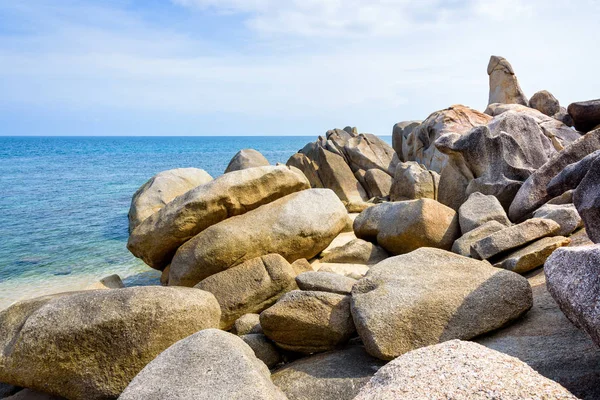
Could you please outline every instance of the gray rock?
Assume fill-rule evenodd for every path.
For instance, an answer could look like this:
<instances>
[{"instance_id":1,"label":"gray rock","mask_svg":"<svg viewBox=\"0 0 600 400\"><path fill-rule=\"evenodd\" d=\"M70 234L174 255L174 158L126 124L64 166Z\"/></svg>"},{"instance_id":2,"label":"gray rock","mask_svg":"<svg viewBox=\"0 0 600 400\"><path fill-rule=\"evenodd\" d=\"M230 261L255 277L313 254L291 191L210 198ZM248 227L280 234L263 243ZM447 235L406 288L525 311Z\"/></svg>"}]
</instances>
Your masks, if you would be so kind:
<instances>
[{"instance_id":1,"label":"gray rock","mask_svg":"<svg viewBox=\"0 0 600 400\"><path fill-rule=\"evenodd\" d=\"M256 167L269 166L270 164L268 160L258 151L253 149L242 149L232 158L224 172L225 173Z\"/></svg>"},{"instance_id":2,"label":"gray rock","mask_svg":"<svg viewBox=\"0 0 600 400\"><path fill-rule=\"evenodd\" d=\"M351 346L341 350L333 351L315 355L295 361L274 372L271 377L273 381L287 396L289 400L352 400L362 388L384 363L376 358L369 356L362 346Z\"/></svg>"},{"instance_id":3,"label":"gray rock","mask_svg":"<svg viewBox=\"0 0 600 400\"><path fill-rule=\"evenodd\" d=\"M489 77L489 85L490 87L488 104L498 103L509 104L520 104L525 106L529 105L528 101L519 84L517 78L511 65L507 60L499 56L491 56L487 69Z\"/></svg>"},{"instance_id":4,"label":"gray rock","mask_svg":"<svg viewBox=\"0 0 600 400\"><path fill-rule=\"evenodd\" d=\"M558 100L549 92L545 90L536 92L529 101L530 107L536 109L544 114L548 116L552 116L560 112L560 105Z\"/></svg>"},{"instance_id":5,"label":"gray rock","mask_svg":"<svg viewBox=\"0 0 600 400\"><path fill-rule=\"evenodd\" d=\"M578 161L567 166L554 177L550 181L547 186L546 190L549 196L559 196L570 190L575 190L584 178L595 161L600 158L600 150L597 150Z\"/></svg>"},{"instance_id":6,"label":"gray rock","mask_svg":"<svg viewBox=\"0 0 600 400\"><path fill-rule=\"evenodd\" d=\"M495 196L488 195L484 195L478 192L475 192L470 195L465 203L460 207L458 212L461 231L463 235L485 224L490 221L496 221L505 226L510 226L511 224L502 206Z\"/></svg>"},{"instance_id":7,"label":"gray rock","mask_svg":"<svg viewBox=\"0 0 600 400\"><path fill-rule=\"evenodd\" d=\"M387 173L379 169L370 169L364 174L365 188L367 191L370 198L376 197L381 198L389 196L392 183L392 177Z\"/></svg>"},{"instance_id":8,"label":"gray rock","mask_svg":"<svg viewBox=\"0 0 600 400\"><path fill-rule=\"evenodd\" d=\"M103 278L99 281L86 287L86 290L107 289L115 289L124 288L124 284L118 274L114 274Z\"/></svg>"},{"instance_id":9,"label":"gray rock","mask_svg":"<svg viewBox=\"0 0 600 400\"><path fill-rule=\"evenodd\" d=\"M592 100L572 103L568 107L568 113L573 119L575 128L580 131L585 133L597 128L600 123L600 99L596 100Z\"/></svg>"},{"instance_id":10,"label":"gray rock","mask_svg":"<svg viewBox=\"0 0 600 400\"><path fill-rule=\"evenodd\" d=\"M255 334L248 334L240 336L243 341L254 351L256 357L263 362L268 368L272 368L281 363L282 361L282 356L274 344L262 333Z\"/></svg>"},{"instance_id":11,"label":"gray rock","mask_svg":"<svg viewBox=\"0 0 600 400\"><path fill-rule=\"evenodd\" d=\"M558 196L557 196L548 201L546 204L551 205L559 205L572 204L573 202L573 196L574 190L569 190Z\"/></svg>"},{"instance_id":12,"label":"gray rock","mask_svg":"<svg viewBox=\"0 0 600 400\"><path fill-rule=\"evenodd\" d=\"M382 247L361 239L355 239L343 245L332 249L319 261L326 263L341 263L362 264L371 265L377 263L390 256Z\"/></svg>"},{"instance_id":13,"label":"gray rock","mask_svg":"<svg viewBox=\"0 0 600 400\"><path fill-rule=\"evenodd\" d=\"M259 314L249 313L243 315L236 320L233 327L232 332L240 336L244 335L251 334L263 333L262 328L260 325L260 318Z\"/></svg>"},{"instance_id":14,"label":"gray rock","mask_svg":"<svg viewBox=\"0 0 600 400\"><path fill-rule=\"evenodd\" d=\"M320 291L340 294L345 295L350 294L353 286L358 280L334 273L327 272L315 271L313 272L306 272L297 276L296 279L296 283L301 290L312 291Z\"/></svg>"},{"instance_id":15,"label":"gray rock","mask_svg":"<svg viewBox=\"0 0 600 400\"><path fill-rule=\"evenodd\" d=\"M401 161L406 161L403 156L403 147L406 140L408 136L416 127L420 125L422 121L404 121L398 123L394 125L392 133L392 146Z\"/></svg>"},{"instance_id":16,"label":"gray rock","mask_svg":"<svg viewBox=\"0 0 600 400\"><path fill-rule=\"evenodd\" d=\"M573 127L574 126L574 122L572 117L568 114L568 112L566 108L561 106L559 111L555 114L552 117L557 120L569 127Z\"/></svg>"},{"instance_id":17,"label":"gray rock","mask_svg":"<svg viewBox=\"0 0 600 400\"><path fill-rule=\"evenodd\" d=\"M542 266L548 257L559 247L566 246L570 243L570 239L562 236L556 236L552 237L546 237L538 240L526 246L508 254L495 262L493 267L501 268L518 273L523 274L537 268Z\"/></svg>"},{"instance_id":18,"label":"gray rock","mask_svg":"<svg viewBox=\"0 0 600 400\"><path fill-rule=\"evenodd\" d=\"M354 286L352 293L352 312L357 330L369 354L379 358L388 360L417 348L457 338L466 340L501 327L525 313L532 305L531 289L526 279L512 272L492 267L488 263L467 258L440 249L422 248L411 253L387 259L372 267L365 277Z\"/></svg>"},{"instance_id":19,"label":"gray rock","mask_svg":"<svg viewBox=\"0 0 600 400\"><path fill-rule=\"evenodd\" d=\"M378 169L387 173L391 176L399 159L394 157L395 153L394 149L381 139L374 135L370 134L361 134L348 139L343 146L343 150L349 165L353 171L360 169L367 171L371 169Z\"/></svg>"},{"instance_id":20,"label":"gray rock","mask_svg":"<svg viewBox=\"0 0 600 400\"><path fill-rule=\"evenodd\" d=\"M452 252L467 257L471 257L471 246L476 242L494 233L506 228L506 226L496 221L489 221L484 224L468 232L455 241L452 247Z\"/></svg>"},{"instance_id":21,"label":"gray rock","mask_svg":"<svg viewBox=\"0 0 600 400\"><path fill-rule=\"evenodd\" d=\"M320 178L318 174L318 165L312 160L308 158L305 154L301 153L296 153L290 157L286 164L288 166L297 168L301 170L308 180L312 188L324 188L323 183Z\"/></svg>"},{"instance_id":22,"label":"gray rock","mask_svg":"<svg viewBox=\"0 0 600 400\"><path fill-rule=\"evenodd\" d=\"M439 181L439 176L436 172L427 170L417 163L412 161L411 162L401 163L397 165L390 191L390 201L401 201L418 199L423 198L437 199L437 193Z\"/></svg>"},{"instance_id":23,"label":"gray rock","mask_svg":"<svg viewBox=\"0 0 600 400\"><path fill-rule=\"evenodd\" d=\"M560 230L555 234L562 236L567 236L583 226L583 222L577 211L577 210L573 204L554 205L550 204L546 204L534 212L533 217L536 218L541 218L553 220L560 225Z\"/></svg>"},{"instance_id":24,"label":"gray rock","mask_svg":"<svg viewBox=\"0 0 600 400\"><path fill-rule=\"evenodd\" d=\"M487 348L476 343L456 340L415 350L397 358L380 369L366 386L362 388L355 400L454 399L472 399L476 400L493 399L578 399L557 383L542 376L526 364L515 358Z\"/></svg>"},{"instance_id":25,"label":"gray rock","mask_svg":"<svg viewBox=\"0 0 600 400\"><path fill-rule=\"evenodd\" d=\"M574 204L585 225L587 234L594 243L600 243L600 158L597 158L591 166L589 170L575 191L573 196Z\"/></svg>"},{"instance_id":26,"label":"gray rock","mask_svg":"<svg viewBox=\"0 0 600 400\"><path fill-rule=\"evenodd\" d=\"M12 385L1 383L0 384L0 399L3 399L12 395L22 390L23 390L23 388Z\"/></svg>"},{"instance_id":27,"label":"gray rock","mask_svg":"<svg viewBox=\"0 0 600 400\"><path fill-rule=\"evenodd\" d=\"M5 400L67 400L63 397L55 396L53 395L28 389L24 389L19 391L15 394L9 397L5 398Z\"/></svg>"},{"instance_id":28,"label":"gray rock","mask_svg":"<svg viewBox=\"0 0 600 400\"><path fill-rule=\"evenodd\" d=\"M256 358L252 349L237 336L215 329L206 329L190 336L174 344L148 364L131 382L118 400L211 399L244 399L285 400L285 395L271 382L269 370L263 362Z\"/></svg>"}]
</instances>

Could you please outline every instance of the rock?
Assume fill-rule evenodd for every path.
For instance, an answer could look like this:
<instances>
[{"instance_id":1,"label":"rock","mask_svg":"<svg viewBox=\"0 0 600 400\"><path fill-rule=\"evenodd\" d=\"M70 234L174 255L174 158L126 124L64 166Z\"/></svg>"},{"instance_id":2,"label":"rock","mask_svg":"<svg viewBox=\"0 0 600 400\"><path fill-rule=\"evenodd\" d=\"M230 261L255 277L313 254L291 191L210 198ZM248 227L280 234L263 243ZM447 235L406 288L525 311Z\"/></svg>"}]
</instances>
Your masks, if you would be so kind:
<instances>
[{"instance_id":1,"label":"rock","mask_svg":"<svg viewBox=\"0 0 600 400\"><path fill-rule=\"evenodd\" d=\"M318 173L324 187L333 190L338 197L347 204L359 203L368 200L368 195L360 183L358 182L349 166L346 163L343 157L319 147L317 160L318 168Z\"/></svg>"},{"instance_id":2,"label":"rock","mask_svg":"<svg viewBox=\"0 0 600 400\"><path fill-rule=\"evenodd\" d=\"M561 195L553 198L546 203L546 204L551 205L559 205L572 204L573 202L573 196L574 190L568 190Z\"/></svg>"},{"instance_id":3,"label":"rock","mask_svg":"<svg viewBox=\"0 0 600 400\"><path fill-rule=\"evenodd\" d=\"M502 57L496 56L491 56L487 69L489 77L489 83L490 87L488 104L498 103L509 104L520 104L525 106L529 106L527 98L524 94L518 82L517 78L511 65L507 60Z\"/></svg>"},{"instance_id":4,"label":"rock","mask_svg":"<svg viewBox=\"0 0 600 400\"><path fill-rule=\"evenodd\" d=\"M392 133L392 146L394 150L398 156L400 161L406 161L403 155L404 151L403 148L408 136L414 129L420 125L422 121L404 121L398 123L394 125Z\"/></svg>"},{"instance_id":5,"label":"rock","mask_svg":"<svg viewBox=\"0 0 600 400\"><path fill-rule=\"evenodd\" d=\"M237 336L215 329L206 329L181 340L162 353L145 367L131 382L119 398L119 400L199 399L244 399L285 400L285 395L271 382L269 370L263 362L256 358L252 349Z\"/></svg>"},{"instance_id":6,"label":"rock","mask_svg":"<svg viewBox=\"0 0 600 400\"><path fill-rule=\"evenodd\" d=\"M487 263L467 258L440 249L422 248L407 254L390 258L372 267L365 277L354 286L352 292L352 313L357 330L369 354L384 360L388 360L417 348L457 338L466 340L501 327L525 313L532 305L531 289L526 279L515 273L493 267Z\"/></svg>"},{"instance_id":7,"label":"rock","mask_svg":"<svg viewBox=\"0 0 600 400\"><path fill-rule=\"evenodd\" d=\"M354 227L357 236L365 240L372 238L372 233L376 232L376 242L391 254L401 254L410 252L421 247L432 247L450 250L455 239L461 234L456 213L451 209L432 199L419 199L409 201L386 203L374 206L365 211L355 220Z\"/></svg>"},{"instance_id":8,"label":"rock","mask_svg":"<svg viewBox=\"0 0 600 400\"><path fill-rule=\"evenodd\" d=\"M378 169L385 172L391 176L399 159L394 159L395 151L385 142L376 136L371 134L361 134L348 139L343 146L343 150L349 165L353 171L360 169L367 171L371 169Z\"/></svg>"},{"instance_id":9,"label":"rock","mask_svg":"<svg viewBox=\"0 0 600 400\"><path fill-rule=\"evenodd\" d=\"M364 176L365 184L365 188L367 191L370 198L376 197L381 198L389 196L392 183L392 177L387 173L379 169L371 169L366 172Z\"/></svg>"},{"instance_id":10,"label":"rock","mask_svg":"<svg viewBox=\"0 0 600 400\"><path fill-rule=\"evenodd\" d=\"M239 216L233 217L209 227L179 248L170 266L169 284L177 286L192 286L209 276L235 266L247 260L271 253L278 253L289 262L302 258L310 259L320 253L342 230L346 223L347 213L343 205L334 193L327 189L311 189L292 194Z\"/></svg>"},{"instance_id":11,"label":"rock","mask_svg":"<svg viewBox=\"0 0 600 400\"><path fill-rule=\"evenodd\" d=\"M287 293L273 306L262 312L260 316L260 322L265 335L283 349L303 353L323 352L334 348L339 345L348 341L355 330L350 311L350 296L317 291L302 291L298 290Z\"/></svg>"},{"instance_id":12,"label":"rock","mask_svg":"<svg viewBox=\"0 0 600 400\"><path fill-rule=\"evenodd\" d=\"M161 273L160 282L162 286L168 286L168 279L170 271L170 264L166 266Z\"/></svg>"},{"instance_id":13,"label":"rock","mask_svg":"<svg viewBox=\"0 0 600 400\"><path fill-rule=\"evenodd\" d=\"M4 399L15 394L20 391L24 389L23 388L12 385L1 383L0 384L0 399Z\"/></svg>"},{"instance_id":14,"label":"rock","mask_svg":"<svg viewBox=\"0 0 600 400\"><path fill-rule=\"evenodd\" d=\"M254 352L256 357L263 362L268 368L272 368L282 362L282 357L275 345L267 339L265 335L261 333L256 334L247 334L240 337Z\"/></svg>"},{"instance_id":15,"label":"rock","mask_svg":"<svg viewBox=\"0 0 600 400\"><path fill-rule=\"evenodd\" d=\"M233 327L232 332L240 336L250 334L263 333L262 328L260 325L259 317L260 318L259 314L249 313L238 318L234 323Z\"/></svg>"},{"instance_id":16,"label":"rock","mask_svg":"<svg viewBox=\"0 0 600 400\"><path fill-rule=\"evenodd\" d=\"M549 182L546 187L547 194L550 196L559 196L568 191L576 189L584 178L596 160L600 158L600 150L597 150L578 161L567 166L554 177Z\"/></svg>"},{"instance_id":17,"label":"rock","mask_svg":"<svg viewBox=\"0 0 600 400\"><path fill-rule=\"evenodd\" d=\"M444 343L415 350L396 359L380 369L366 386L362 388L355 400L454 399L578 399L557 383L542 376L526 364L515 358L487 348L476 343L457 340L453 340Z\"/></svg>"},{"instance_id":18,"label":"rock","mask_svg":"<svg viewBox=\"0 0 600 400\"><path fill-rule=\"evenodd\" d=\"M304 272L314 271L311 265L305 258L301 258L291 263L292 268L295 272L296 276Z\"/></svg>"},{"instance_id":19,"label":"rock","mask_svg":"<svg viewBox=\"0 0 600 400\"><path fill-rule=\"evenodd\" d=\"M533 173L522 185L510 206L509 213L509 218L514 222L519 222L531 216L534 211L557 195L548 194L546 188L549 182L565 168L570 164L574 163L597 150L600 150L600 128L587 134L571 144L562 151L556 154L547 162Z\"/></svg>"},{"instance_id":20,"label":"rock","mask_svg":"<svg viewBox=\"0 0 600 400\"><path fill-rule=\"evenodd\" d=\"M566 246L570 243L570 239L562 236L556 236L554 237L546 237L538 240L503 257L494 263L494 267L501 268L521 274L528 272L536 268L541 267L553 251L562 246Z\"/></svg>"},{"instance_id":21,"label":"rock","mask_svg":"<svg viewBox=\"0 0 600 400\"><path fill-rule=\"evenodd\" d=\"M390 191L390 201L401 201L418 199L423 198L437 199L437 192L439 181L439 176L436 172L427 170L415 162L400 163L397 165Z\"/></svg>"},{"instance_id":22,"label":"rock","mask_svg":"<svg viewBox=\"0 0 600 400\"><path fill-rule=\"evenodd\" d=\"M348 277L354 279L360 279L368 272L369 268L367 265L359 264L335 263L317 263L318 268L318 272L325 272L337 274Z\"/></svg>"},{"instance_id":23,"label":"rock","mask_svg":"<svg viewBox=\"0 0 600 400\"><path fill-rule=\"evenodd\" d=\"M596 100L592 100L580 102L576 102L569 105L567 111L574 121L574 125L577 130L585 133L597 128L600 123L600 99Z\"/></svg>"},{"instance_id":24,"label":"rock","mask_svg":"<svg viewBox=\"0 0 600 400\"><path fill-rule=\"evenodd\" d=\"M546 261L544 265L548 288L552 296L568 319L581 329L588 333L596 345L600 345L600 309L599 305L600 269L600 244L580 247L565 247L557 249Z\"/></svg>"},{"instance_id":25,"label":"rock","mask_svg":"<svg viewBox=\"0 0 600 400\"><path fill-rule=\"evenodd\" d=\"M270 164L268 160L258 151L253 149L242 149L233 157L224 172L225 173L256 167L269 166Z\"/></svg>"},{"instance_id":26,"label":"rock","mask_svg":"<svg viewBox=\"0 0 600 400\"><path fill-rule=\"evenodd\" d=\"M468 232L455 241L452 247L452 252L467 257L471 257L471 246L478 241L494 233L506 228L506 226L494 220L492 220Z\"/></svg>"},{"instance_id":27,"label":"rock","mask_svg":"<svg viewBox=\"0 0 600 400\"><path fill-rule=\"evenodd\" d=\"M15 394L9 397L3 398L6 400L67 400L63 397L56 396L41 392L39 392L29 389L24 389L19 391Z\"/></svg>"},{"instance_id":28,"label":"rock","mask_svg":"<svg viewBox=\"0 0 600 400\"><path fill-rule=\"evenodd\" d=\"M159 211L146 219L130 235L127 246L132 253L153 268L162 270L169 264L177 249L184 243L207 228L230 217L239 215L292 193L308 188L309 184L305 177L287 167L274 167L269 166L248 169L226 174L207 184L197 187L172 201Z\"/></svg>"},{"instance_id":29,"label":"rock","mask_svg":"<svg viewBox=\"0 0 600 400\"><path fill-rule=\"evenodd\" d=\"M388 253L381 247L361 239L356 238L341 246L333 248L320 260L323 263L348 263L372 265L377 263L388 257L389 257Z\"/></svg>"},{"instance_id":30,"label":"rock","mask_svg":"<svg viewBox=\"0 0 600 400\"><path fill-rule=\"evenodd\" d=\"M567 126L569 127L573 127L574 126L574 122L572 117L568 114L568 112L566 108L561 106L559 112L558 112L552 116L555 119L561 122Z\"/></svg>"},{"instance_id":31,"label":"rock","mask_svg":"<svg viewBox=\"0 0 600 400\"><path fill-rule=\"evenodd\" d=\"M459 222L463 235L485 224L490 221L496 221L505 226L510 226L511 223L502 206L495 196L488 195L484 195L478 192L475 192L470 195L465 203L460 207L458 212L459 216Z\"/></svg>"},{"instance_id":32,"label":"rock","mask_svg":"<svg viewBox=\"0 0 600 400\"><path fill-rule=\"evenodd\" d=\"M560 105L558 100L549 92L545 90L536 92L529 101L530 107L536 109L544 114L548 116L552 116L560 112Z\"/></svg>"},{"instance_id":33,"label":"rock","mask_svg":"<svg viewBox=\"0 0 600 400\"><path fill-rule=\"evenodd\" d=\"M368 355L362 346L351 346L342 350L332 351L307 357L293 362L276 371L272 375L273 383L281 389L287 396L289 400L352 400L361 387L365 385L377 370L384 364L382 361Z\"/></svg>"},{"instance_id":34,"label":"rock","mask_svg":"<svg viewBox=\"0 0 600 400\"><path fill-rule=\"evenodd\" d=\"M306 272L297 276L296 278L296 282L299 288L306 291L320 291L345 295L350 294L353 286L358 280L334 273L328 272Z\"/></svg>"},{"instance_id":35,"label":"rock","mask_svg":"<svg viewBox=\"0 0 600 400\"><path fill-rule=\"evenodd\" d=\"M594 243L600 243L600 157L594 161L589 170L575 191L573 197L574 204L585 225L587 234Z\"/></svg>"},{"instance_id":36,"label":"rock","mask_svg":"<svg viewBox=\"0 0 600 400\"><path fill-rule=\"evenodd\" d=\"M489 259L502 253L520 247L538 239L548 236L554 236L560 229L560 225L551 220L538 218L534 218L494 233L474 243L471 247L471 256L478 259Z\"/></svg>"},{"instance_id":37,"label":"rock","mask_svg":"<svg viewBox=\"0 0 600 400\"><path fill-rule=\"evenodd\" d=\"M291 158L287 161L286 165L291 167L295 167L301 170L309 181L312 188L324 188L323 184L319 176L317 171L318 167L314 161L308 158L305 154L301 153L296 153L290 157Z\"/></svg>"},{"instance_id":38,"label":"rock","mask_svg":"<svg viewBox=\"0 0 600 400\"><path fill-rule=\"evenodd\" d=\"M485 125L491 120L491 117L478 111L462 105L453 105L452 107L435 112L430 115L418 126L413 129L402 142L403 152L402 161L415 161L422 165L429 170L441 172L448 158L436 149L434 143L438 138L447 133L455 133L460 135L466 133L476 126Z\"/></svg>"},{"instance_id":39,"label":"rock","mask_svg":"<svg viewBox=\"0 0 600 400\"><path fill-rule=\"evenodd\" d=\"M212 294L197 289L148 286L109 290L88 291L58 296L47 296L18 303L0 313L0 381L45 392L75 400L82 399L86 400L116 398L143 367L173 343L202 329L218 326L220 315L218 303Z\"/></svg>"},{"instance_id":40,"label":"rock","mask_svg":"<svg viewBox=\"0 0 600 400\"><path fill-rule=\"evenodd\" d=\"M280 254L271 254L248 260L234 267L210 276L193 287L212 293L219 303L221 310L221 320L220 329L229 330L237 319L247 313L259 313L273 304L285 293L297 288L295 281L296 273L288 262Z\"/></svg>"},{"instance_id":41,"label":"rock","mask_svg":"<svg viewBox=\"0 0 600 400\"><path fill-rule=\"evenodd\" d=\"M554 205L550 204L546 204L534 212L533 217L536 218L541 218L553 220L560 225L560 229L556 234L561 236L565 236L569 235L579 228L583 227L583 222L577 211L577 210L573 204Z\"/></svg>"},{"instance_id":42,"label":"rock","mask_svg":"<svg viewBox=\"0 0 600 400\"><path fill-rule=\"evenodd\" d=\"M585 228L582 228L577 231L568 238L572 241L569 245L570 247L583 246L593 245L595 243L591 241L587 235Z\"/></svg>"},{"instance_id":43,"label":"rock","mask_svg":"<svg viewBox=\"0 0 600 400\"><path fill-rule=\"evenodd\" d=\"M204 170L195 168L180 168L161 172L153 177L140 187L133 196L128 216L129 220L129 231L131 232L147 218L157 212L174 199L179 196L198 186L212 181L212 177Z\"/></svg>"},{"instance_id":44,"label":"rock","mask_svg":"<svg viewBox=\"0 0 600 400\"><path fill-rule=\"evenodd\" d=\"M121 279L116 273L112 275L108 276L95 283L90 285L86 288L87 290L108 289L115 289L124 288L124 285Z\"/></svg>"}]
</instances>

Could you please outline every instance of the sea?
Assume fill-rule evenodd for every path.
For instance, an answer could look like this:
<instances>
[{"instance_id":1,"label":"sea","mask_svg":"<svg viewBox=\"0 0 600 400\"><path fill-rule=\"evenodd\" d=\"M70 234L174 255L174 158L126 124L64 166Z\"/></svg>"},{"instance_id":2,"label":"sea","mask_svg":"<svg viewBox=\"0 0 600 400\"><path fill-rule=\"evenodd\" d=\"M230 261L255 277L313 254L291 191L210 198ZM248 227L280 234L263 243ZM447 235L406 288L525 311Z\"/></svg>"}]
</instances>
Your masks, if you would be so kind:
<instances>
[{"instance_id":1,"label":"sea","mask_svg":"<svg viewBox=\"0 0 600 400\"><path fill-rule=\"evenodd\" d=\"M133 193L156 173L173 168L194 167L204 169L215 178L222 174L230 160L242 148L258 149L272 164L284 162L307 143L316 140L315 136L254 136L236 137L232 136L162 137L0 137L0 310L17 301L48 294L81 289L110 274L118 274L127 286L158 284L160 275L127 251L128 225L127 215ZM391 137L382 137L390 144Z\"/></svg>"}]
</instances>

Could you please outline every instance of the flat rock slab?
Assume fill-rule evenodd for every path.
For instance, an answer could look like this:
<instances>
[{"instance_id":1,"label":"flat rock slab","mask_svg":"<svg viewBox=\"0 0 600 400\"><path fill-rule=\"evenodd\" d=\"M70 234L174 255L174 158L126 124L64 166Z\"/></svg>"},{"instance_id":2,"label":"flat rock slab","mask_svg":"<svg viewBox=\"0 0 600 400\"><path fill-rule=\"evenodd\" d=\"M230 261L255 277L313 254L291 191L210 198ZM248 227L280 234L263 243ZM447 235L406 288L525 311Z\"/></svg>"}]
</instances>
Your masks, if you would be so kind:
<instances>
[{"instance_id":1,"label":"flat rock slab","mask_svg":"<svg viewBox=\"0 0 600 400\"><path fill-rule=\"evenodd\" d=\"M583 227L583 221L574 205L575 204L561 204L563 205L546 204L534 212L533 217L538 218L550 219L556 222L560 225L560 229L556 234L561 236L565 236L569 235L579 228Z\"/></svg>"},{"instance_id":2,"label":"flat rock slab","mask_svg":"<svg viewBox=\"0 0 600 400\"><path fill-rule=\"evenodd\" d=\"M346 295L350 294L353 286L358 280L338 274L327 272L316 271L314 272L306 272L301 274L296 277L296 283L301 290L314 291L321 291Z\"/></svg>"},{"instance_id":3,"label":"flat rock slab","mask_svg":"<svg viewBox=\"0 0 600 400\"><path fill-rule=\"evenodd\" d=\"M478 241L494 233L502 230L506 228L506 226L496 221L489 221L484 224L468 232L455 241L452 247L452 252L453 252L466 257L471 257L471 246Z\"/></svg>"},{"instance_id":4,"label":"flat rock slab","mask_svg":"<svg viewBox=\"0 0 600 400\"><path fill-rule=\"evenodd\" d=\"M569 245L571 239L561 236L543 238L536 241L527 246L507 255L500 260L496 261L493 267L501 268L522 274L530 271L543 265L547 258L551 255L553 251L560 247Z\"/></svg>"},{"instance_id":5,"label":"flat rock slab","mask_svg":"<svg viewBox=\"0 0 600 400\"><path fill-rule=\"evenodd\" d=\"M372 265L377 263L390 256L383 248L370 242L356 238L341 246L329 250L325 256L320 261L324 263L348 263Z\"/></svg>"}]
</instances>

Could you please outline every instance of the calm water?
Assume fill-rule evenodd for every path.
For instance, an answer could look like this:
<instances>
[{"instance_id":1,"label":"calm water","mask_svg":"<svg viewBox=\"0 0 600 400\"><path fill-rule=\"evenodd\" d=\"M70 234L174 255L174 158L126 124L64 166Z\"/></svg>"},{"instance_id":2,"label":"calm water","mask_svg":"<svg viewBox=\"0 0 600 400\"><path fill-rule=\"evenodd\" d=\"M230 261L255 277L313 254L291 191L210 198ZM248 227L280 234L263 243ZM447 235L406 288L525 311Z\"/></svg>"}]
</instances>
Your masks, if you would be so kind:
<instances>
[{"instance_id":1,"label":"calm water","mask_svg":"<svg viewBox=\"0 0 600 400\"><path fill-rule=\"evenodd\" d=\"M0 137L0 309L19 299L60 291L77 289L112 273L118 273L129 284L136 284L157 278L157 274L131 255L125 247L128 233L127 215L132 193L153 175L164 170L182 167L202 167L214 177L221 175L233 155L241 148L256 148L272 163L283 162L315 137L148 137L141 138L79 137Z\"/></svg>"}]
</instances>

